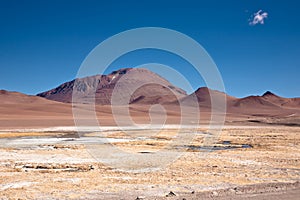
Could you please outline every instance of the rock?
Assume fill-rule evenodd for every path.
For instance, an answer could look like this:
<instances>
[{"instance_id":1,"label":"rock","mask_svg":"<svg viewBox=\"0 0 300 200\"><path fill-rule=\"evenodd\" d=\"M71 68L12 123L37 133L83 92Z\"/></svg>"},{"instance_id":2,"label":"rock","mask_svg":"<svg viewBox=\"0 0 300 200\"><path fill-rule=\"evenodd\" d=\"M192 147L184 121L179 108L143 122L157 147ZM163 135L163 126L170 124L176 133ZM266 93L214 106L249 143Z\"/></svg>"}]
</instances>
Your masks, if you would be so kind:
<instances>
[{"instance_id":1,"label":"rock","mask_svg":"<svg viewBox=\"0 0 300 200\"><path fill-rule=\"evenodd\" d=\"M171 191L165 196L168 197L172 197L177 195L173 192Z\"/></svg>"},{"instance_id":2,"label":"rock","mask_svg":"<svg viewBox=\"0 0 300 200\"><path fill-rule=\"evenodd\" d=\"M214 195L212 196L218 196L219 195L218 192L214 191L212 194Z\"/></svg>"},{"instance_id":3,"label":"rock","mask_svg":"<svg viewBox=\"0 0 300 200\"><path fill-rule=\"evenodd\" d=\"M229 190L231 193L235 193L236 191L233 189L229 189Z\"/></svg>"},{"instance_id":4,"label":"rock","mask_svg":"<svg viewBox=\"0 0 300 200\"><path fill-rule=\"evenodd\" d=\"M26 164L22 167L25 168L33 168L35 167L31 164Z\"/></svg>"}]
</instances>

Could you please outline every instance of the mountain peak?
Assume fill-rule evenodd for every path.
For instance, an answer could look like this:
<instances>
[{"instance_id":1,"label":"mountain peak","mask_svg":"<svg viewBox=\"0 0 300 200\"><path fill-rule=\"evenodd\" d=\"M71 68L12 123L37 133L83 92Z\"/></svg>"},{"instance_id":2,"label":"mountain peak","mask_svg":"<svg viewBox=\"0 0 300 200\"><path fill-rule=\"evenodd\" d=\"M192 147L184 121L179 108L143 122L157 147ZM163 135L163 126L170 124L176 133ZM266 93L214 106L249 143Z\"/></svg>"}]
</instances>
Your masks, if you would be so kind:
<instances>
[{"instance_id":1,"label":"mountain peak","mask_svg":"<svg viewBox=\"0 0 300 200\"><path fill-rule=\"evenodd\" d=\"M205 87L200 87L194 92L199 95L199 94L204 95L204 94L207 95L211 95L209 94L215 92L219 92L220 91L209 89L211 88Z\"/></svg>"},{"instance_id":2,"label":"mountain peak","mask_svg":"<svg viewBox=\"0 0 300 200\"><path fill-rule=\"evenodd\" d=\"M203 94L210 95L217 94L229 96L225 93L217 90L216 90L208 88L209 87L201 87L199 88L194 92L199 95L205 95Z\"/></svg>"},{"instance_id":3,"label":"mountain peak","mask_svg":"<svg viewBox=\"0 0 300 200\"><path fill-rule=\"evenodd\" d=\"M269 91L265 92L262 96L263 97L274 97L281 98L279 96Z\"/></svg>"},{"instance_id":4,"label":"mountain peak","mask_svg":"<svg viewBox=\"0 0 300 200\"><path fill-rule=\"evenodd\" d=\"M5 90L2 90L1 88L0 93L1 94L6 94L9 93Z\"/></svg>"},{"instance_id":5,"label":"mountain peak","mask_svg":"<svg viewBox=\"0 0 300 200\"><path fill-rule=\"evenodd\" d=\"M261 96L277 96L275 94L269 91L267 91Z\"/></svg>"},{"instance_id":6,"label":"mountain peak","mask_svg":"<svg viewBox=\"0 0 300 200\"><path fill-rule=\"evenodd\" d=\"M112 75L121 74L125 74L130 70L134 68L122 68L118 70L116 70L110 73Z\"/></svg>"},{"instance_id":7,"label":"mountain peak","mask_svg":"<svg viewBox=\"0 0 300 200\"><path fill-rule=\"evenodd\" d=\"M199 91L203 91L208 92L210 89L207 87L199 87L196 91L196 92Z\"/></svg>"}]
</instances>

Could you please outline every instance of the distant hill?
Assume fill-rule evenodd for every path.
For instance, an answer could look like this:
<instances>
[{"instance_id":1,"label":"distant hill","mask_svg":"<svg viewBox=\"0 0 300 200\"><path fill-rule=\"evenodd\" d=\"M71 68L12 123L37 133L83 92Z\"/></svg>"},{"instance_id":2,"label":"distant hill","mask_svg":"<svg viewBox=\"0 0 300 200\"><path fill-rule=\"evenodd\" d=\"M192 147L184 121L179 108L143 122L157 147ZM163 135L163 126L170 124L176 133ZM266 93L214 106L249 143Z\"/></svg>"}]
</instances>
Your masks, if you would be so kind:
<instances>
[{"instance_id":1,"label":"distant hill","mask_svg":"<svg viewBox=\"0 0 300 200\"><path fill-rule=\"evenodd\" d=\"M264 94L263 94L262 98L272 103L281 107L294 108L300 108L300 98L287 98L281 97L272 93L273 92L268 91Z\"/></svg>"},{"instance_id":2,"label":"distant hill","mask_svg":"<svg viewBox=\"0 0 300 200\"><path fill-rule=\"evenodd\" d=\"M47 99L35 96L23 94L18 92L12 92L4 90L0 90L0 127L10 128L29 127L42 127L70 125L74 125L74 121L72 117L72 109L70 104L66 104L59 102L48 100Z\"/></svg>"},{"instance_id":3,"label":"distant hill","mask_svg":"<svg viewBox=\"0 0 300 200\"><path fill-rule=\"evenodd\" d=\"M21 103L28 104L43 104L56 103L46 99L31 95L27 95L22 93L17 92L13 92L4 90L0 90L0 101L2 105L5 104L23 104Z\"/></svg>"},{"instance_id":4,"label":"distant hill","mask_svg":"<svg viewBox=\"0 0 300 200\"><path fill-rule=\"evenodd\" d=\"M195 99L197 100L198 104L201 108L211 108L211 103L212 105L211 98L212 98L216 100L215 103L216 103L218 107L218 103L219 104L223 104L226 100L226 102L234 101L233 100L237 99L237 98L230 96L222 92L216 90L212 90L206 87L200 87L193 93L181 99L181 103L182 101L184 105L189 105L194 106L195 104ZM223 106L221 105L219 105L219 106Z\"/></svg>"}]
</instances>

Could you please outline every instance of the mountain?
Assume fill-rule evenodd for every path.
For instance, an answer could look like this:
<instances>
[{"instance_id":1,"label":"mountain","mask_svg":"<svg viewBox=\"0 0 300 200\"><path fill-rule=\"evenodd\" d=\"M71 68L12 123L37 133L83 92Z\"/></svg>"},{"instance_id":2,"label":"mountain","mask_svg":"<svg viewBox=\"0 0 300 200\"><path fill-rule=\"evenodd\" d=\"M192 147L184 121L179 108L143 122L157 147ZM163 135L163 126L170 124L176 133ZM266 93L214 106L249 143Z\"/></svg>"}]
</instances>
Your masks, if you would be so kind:
<instances>
[{"instance_id":1,"label":"mountain","mask_svg":"<svg viewBox=\"0 0 300 200\"><path fill-rule=\"evenodd\" d=\"M251 107L256 108L265 108L270 107L275 108L273 107L278 107L278 106L267 100L260 96L250 96L243 98L234 100L232 103L234 107L245 108Z\"/></svg>"},{"instance_id":2,"label":"mountain","mask_svg":"<svg viewBox=\"0 0 300 200\"><path fill-rule=\"evenodd\" d=\"M233 101L233 107L245 108L258 109L300 109L300 98L287 98L281 97L269 91L267 91L261 96L249 96L244 98L238 99Z\"/></svg>"},{"instance_id":3,"label":"mountain","mask_svg":"<svg viewBox=\"0 0 300 200\"><path fill-rule=\"evenodd\" d=\"M185 97L180 100L181 105L185 105L194 107L199 106L202 112L211 112L211 98L214 99L215 107L218 110L224 110L224 103L226 99L226 106L227 114L235 117L239 115L250 116L286 116L293 115L297 113L299 114L300 108L300 98L284 98L274 94L268 91L261 96L249 96L242 98L238 98L230 96L225 93L207 88L208 87L201 87L191 94Z\"/></svg>"},{"instance_id":4,"label":"mountain","mask_svg":"<svg viewBox=\"0 0 300 200\"><path fill-rule=\"evenodd\" d=\"M37 94L39 96L51 100L68 103L72 102L73 97L73 102L80 103L93 103L95 98L95 103L99 105L122 104L151 104L171 102L186 96L186 92L183 90L173 85L165 79L154 73L146 69L136 68L125 68L113 72L107 75L96 75L77 79L64 83L57 87L48 91Z\"/></svg>"},{"instance_id":5,"label":"mountain","mask_svg":"<svg viewBox=\"0 0 300 200\"><path fill-rule=\"evenodd\" d=\"M211 99L214 99L215 101L216 106L218 107L222 106L224 102L230 102L236 99L238 99L237 98L230 96L225 93L215 90L210 89L206 87L200 87L193 93L181 99L181 101L184 105L195 106L195 104L197 104L202 108L211 108Z\"/></svg>"},{"instance_id":6,"label":"mountain","mask_svg":"<svg viewBox=\"0 0 300 200\"><path fill-rule=\"evenodd\" d=\"M281 97L272 93L273 92L268 91L262 95L262 98L276 105L281 107L292 108L300 108L300 98L287 98Z\"/></svg>"}]
</instances>

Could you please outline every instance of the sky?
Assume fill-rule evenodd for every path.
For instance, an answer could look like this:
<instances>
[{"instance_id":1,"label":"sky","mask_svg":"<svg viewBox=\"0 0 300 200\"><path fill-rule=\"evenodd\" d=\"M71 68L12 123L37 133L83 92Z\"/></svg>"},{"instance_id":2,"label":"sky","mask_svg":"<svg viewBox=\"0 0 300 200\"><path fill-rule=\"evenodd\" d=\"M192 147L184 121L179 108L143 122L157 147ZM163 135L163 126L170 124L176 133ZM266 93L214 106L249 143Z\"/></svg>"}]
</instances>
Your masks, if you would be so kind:
<instances>
[{"instance_id":1,"label":"sky","mask_svg":"<svg viewBox=\"0 0 300 200\"><path fill-rule=\"evenodd\" d=\"M292 0L197 0L193 1L159 0L96 1L88 0L81 1L55 0L34 1L30 0L0 0L0 89L22 92L28 94L34 94L54 88L64 82L74 79L81 64L86 57L99 43L116 34L130 29L142 27L162 27L178 31L196 40L209 54L216 64L223 79L226 91L230 95L240 97L251 95L260 95L269 90L281 96L290 97L300 97L300 15L299 11L300 1ZM147 63L159 63L173 67L185 76L191 83L193 90L206 85L203 79L195 74L191 64L175 55L165 52L151 49L132 52L122 56L110 65L108 69L112 70L125 67L133 67ZM176 85L181 86L176 80L169 80Z\"/></svg>"}]
</instances>

